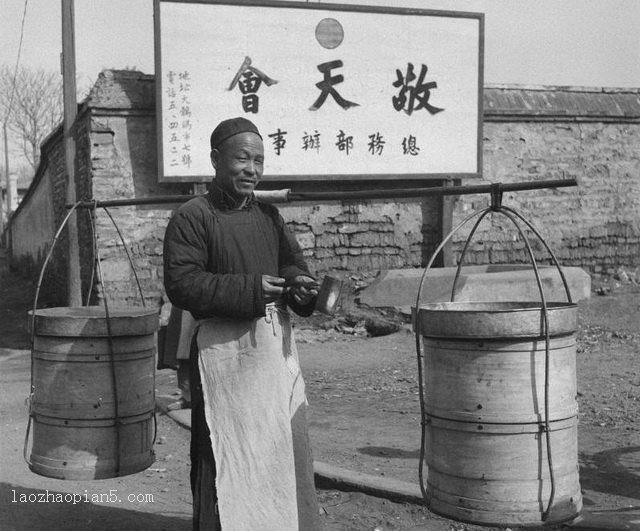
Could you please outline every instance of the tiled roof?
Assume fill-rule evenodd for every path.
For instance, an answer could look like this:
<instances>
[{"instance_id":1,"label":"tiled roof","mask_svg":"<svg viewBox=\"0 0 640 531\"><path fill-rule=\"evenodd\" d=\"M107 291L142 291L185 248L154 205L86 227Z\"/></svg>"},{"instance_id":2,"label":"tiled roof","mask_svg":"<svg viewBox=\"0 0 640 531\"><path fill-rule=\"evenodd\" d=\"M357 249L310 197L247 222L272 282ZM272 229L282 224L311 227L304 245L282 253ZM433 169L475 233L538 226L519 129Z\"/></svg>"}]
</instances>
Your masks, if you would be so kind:
<instances>
[{"instance_id":1,"label":"tiled roof","mask_svg":"<svg viewBox=\"0 0 640 531\"><path fill-rule=\"evenodd\" d=\"M500 86L496 85L484 87L484 116L486 120L493 121L528 118L534 120L619 121L640 121L640 89L612 89L572 87L535 87L510 85Z\"/></svg>"}]
</instances>

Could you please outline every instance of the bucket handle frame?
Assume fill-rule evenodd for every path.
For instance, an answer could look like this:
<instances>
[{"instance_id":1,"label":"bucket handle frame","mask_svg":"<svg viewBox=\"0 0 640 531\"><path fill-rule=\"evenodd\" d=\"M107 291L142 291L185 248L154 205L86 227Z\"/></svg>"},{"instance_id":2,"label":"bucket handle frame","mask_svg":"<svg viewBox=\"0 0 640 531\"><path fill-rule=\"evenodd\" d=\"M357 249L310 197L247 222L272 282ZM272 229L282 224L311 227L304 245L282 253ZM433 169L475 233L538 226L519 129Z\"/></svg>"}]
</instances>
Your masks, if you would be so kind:
<instances>
[{"instance_id":1,"label":"bucket handle frame","mask_svg":"<svg viewBox=\"0 0 640 531\"><path fill-rule=\"evenodd\" d=\"M97 240L96 217L95 213L98 205L98 200L93 200L89 211L92 234L92 252L94 265L84 306L88 306L93 289L95 269L98 269L98 281L102 287L106 321L111 367L111 377L115 400L114 404L115 412L116 440L116 475L119 475L120 467L120 438L117 391L115 371L113 337L111 327L108 298L105 290ZM86 207L86 202L78 201L70 208L55 234L42 266L37 283L31 319L31 364L33 368L36 319L36 311L45 272L62 233L73 213L80 207ZM134 262L122 233L108 209L103 205L103 209L111 221L121 241L131 269L133 273L143 307L146 307L144 295ZM29 440L32 421L34 415L33 410L34 382L32 369L30 384L30 392L24 403L28 406L28 421L23 449L23 458L30 467L32 463L28 455ZM154 430L152 442L154 446L157 436L157 417L154 409L153 416Z\"/></svg>"},{"instance_id":2,"label":"bucket handle frame","mask_svg":"<svg viewBox=\"0 0 640 531\"><path fill-rule=\"evenodd\" d=\"M451 292L451 302L454 302L456 285L459 279L464 258L470 243L478 227L484 218L490 213L498 213L503 215L511 221L524 241L535 276L540 295L543 320L543 332L545 340L544 419L539 428L545 435L550 484L551 489L547 506L542 515L543 522L548 519L555 497L555 481L550 439L549 406L549 361L550 341L548 307L536 260L528 238L518 223L518 219L527 226L536 236L546 249L560 275L569 305L573 303L568 283L561 267L554 253L536 228L516 210L502 205L503 188L501 183L492 183L491 188L491 205L484 209L474 212L457 225L442 241L432 255L421 277L415 304L414 323L416 350L418 361L418 376L421 417L421 441L419 467L419 484L422 495L426 503L428 497L424 484L424 454L426 439L426 426L428 422L424 394L424 381L422 365L422 349L419 313L423 289L427 274L432 267L435 260L445 246L458 231L474 218L478 217L464 245L456 271Z\"/></svg>"}]
</instances>

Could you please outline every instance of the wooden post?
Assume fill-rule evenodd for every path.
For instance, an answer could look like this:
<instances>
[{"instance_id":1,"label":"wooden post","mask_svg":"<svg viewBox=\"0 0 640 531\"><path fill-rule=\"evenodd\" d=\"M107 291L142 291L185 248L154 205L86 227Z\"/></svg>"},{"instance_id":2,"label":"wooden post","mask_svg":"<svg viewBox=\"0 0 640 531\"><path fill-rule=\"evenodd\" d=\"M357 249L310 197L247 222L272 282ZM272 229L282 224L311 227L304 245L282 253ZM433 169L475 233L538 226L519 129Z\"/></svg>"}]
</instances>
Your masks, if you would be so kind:
<instances>
[{"instance_id":1,"label":"wooden post","mask_svg":"<svg viewBox=\"0 0 640 531\"><path fill-rule=\"evenodd\" d=\"M439 228L440 238L442 240L450 233L453 228L453 208L455 200L455 196L451 195L443 195L441 196ZM451 241L449 241L442 250L441 255L441 261L440 265L444 267L450 267L455 265L454 261ZM442 186L455 186L456 184L453 179L450 179L442 181Z\"/></svg>"},{"instance_id":2,"label":"wooden post","mask_svg":"<svg viewBox=\"0 0 640 531\"><path fill-rule=\"evenodd\" d=\"M75 142L72 130L77 115L75 57L74 16L74 0L62 0L62 60L64 117L63 124L65 155L65 161L67 173L67 191L66 198L68 204L75 204L76 200L75 185ZM67 227L68 243L68 306L82 306L81 293L78 235L76 212L74 212L68 221Z\"/></svg>"},{"instance_id":3,"label":"wooden post","mask_svg":"<svg viewBox=\"0 0 640 531\"><path fill-rule=\"evenodd\" d=\"M8 145L7 126L6 121L3 125L4 145L4 154L5 180L7 184L8 195L9 193L10 184L9 173L9 166ZM3 205L2 188L2 184L0 181L0 239L4 230L3 211ZM10 205L7 208L7 218L10 209ZM6 197L10 197L9 195Z\"/></svg>"},{"instance_id":4,"label":"wooden post","mask_svg":"<svg viewBox=\"0 0 640 531\"><path fill-rule=\"evenodd\" d=\"M6 209L7 221L10 218L14 199L13 195L13 191L11 186L10 169L8 155L8 139L6 123L3 126L5 149L5 164L6 176L5 174L6 182Z\"/></svg>"}]
</instances>

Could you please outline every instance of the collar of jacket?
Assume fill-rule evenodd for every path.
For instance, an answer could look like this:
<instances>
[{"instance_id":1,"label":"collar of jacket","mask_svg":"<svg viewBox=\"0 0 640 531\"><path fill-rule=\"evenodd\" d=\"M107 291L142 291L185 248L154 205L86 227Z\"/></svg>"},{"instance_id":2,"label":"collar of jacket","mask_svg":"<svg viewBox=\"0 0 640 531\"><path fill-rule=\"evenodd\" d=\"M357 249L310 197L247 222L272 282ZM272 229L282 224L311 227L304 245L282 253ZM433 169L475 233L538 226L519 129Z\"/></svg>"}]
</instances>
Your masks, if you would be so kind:
<instances>
[{"instance_id":1,"label":"collar of jacket","mask_svg":"<svg viewBox=\"0 0 640 531\"><path fill-rule=\"evenodd\" d=\"M236 210L236 203L232 197L225 191L213 180L209 186L208 195L210 200L215 207L221 210ZM246 210L251 209L255 201L255 195L252 193L247 199L244 204L239 210Z\"/></svg>"}]
</instances>

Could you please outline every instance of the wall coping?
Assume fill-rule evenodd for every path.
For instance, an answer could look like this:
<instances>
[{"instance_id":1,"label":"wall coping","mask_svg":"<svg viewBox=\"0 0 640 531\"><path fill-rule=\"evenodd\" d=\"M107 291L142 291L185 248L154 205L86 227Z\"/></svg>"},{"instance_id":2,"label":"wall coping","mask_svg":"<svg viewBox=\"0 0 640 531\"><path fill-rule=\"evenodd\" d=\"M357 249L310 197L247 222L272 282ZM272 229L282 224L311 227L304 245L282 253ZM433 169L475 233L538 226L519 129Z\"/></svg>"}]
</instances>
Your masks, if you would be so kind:
<instances>
[{"instance_id":1,"label":"wall coping","mask_svg":"<svg viewBox=\"0 0 640 531\"><path fill-rule=\"evenodd\" d=\"M558 121L575 122L579 121L600 122L640 122L640 89L582 87L495 85L487 85L484 91L484 121Z\"/></svg>"}]
</instances>

